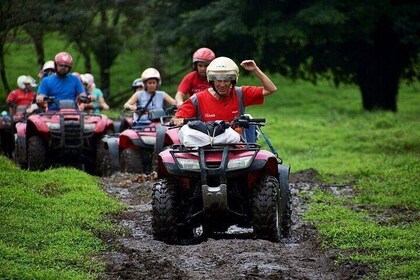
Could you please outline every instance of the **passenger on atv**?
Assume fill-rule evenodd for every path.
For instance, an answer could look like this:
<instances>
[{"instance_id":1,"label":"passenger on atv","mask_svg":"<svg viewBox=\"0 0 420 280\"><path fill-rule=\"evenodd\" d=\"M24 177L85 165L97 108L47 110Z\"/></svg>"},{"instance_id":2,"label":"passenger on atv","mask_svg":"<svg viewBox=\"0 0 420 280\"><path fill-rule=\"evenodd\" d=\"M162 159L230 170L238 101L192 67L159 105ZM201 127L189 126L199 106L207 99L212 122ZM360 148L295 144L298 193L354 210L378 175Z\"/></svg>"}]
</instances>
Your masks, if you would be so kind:
<instances>
[{"instance_id":1,"label":"passenger on atv","mask_svg":"<svg viewBox=\"0 0 420 280\"><path fill-rule=\"evenodd\" d=\"M140 110L140 114L134 113L133 116L133 126L142 121L148 121L148 114L149 110L156 109L163 109L165 104L170 105L175 105L176 103L175 99L174 99L165 92L159 90L161 83L161 77L159 71L153 68L148 68L141 74L141 79L144 85L144 91L136 91L124 105L124 108L133 111Z\"/></svg>"},{"instance_id":2,"label":"passenger on atv","mask_svg":"<svg viewBox=\"0 0 420 280\"><path fill-rule=\"evenodd\" d=\"M9 108L9 113L13 118L15 122L23 119L25 114L25 110L30 106L36 95L36 94L33 90L37 85L35 79L30 76L26 75L22 75L18 77L17 82L18 88L10 92L7 97L6 102Z\"/></svg>"}]
</instances>

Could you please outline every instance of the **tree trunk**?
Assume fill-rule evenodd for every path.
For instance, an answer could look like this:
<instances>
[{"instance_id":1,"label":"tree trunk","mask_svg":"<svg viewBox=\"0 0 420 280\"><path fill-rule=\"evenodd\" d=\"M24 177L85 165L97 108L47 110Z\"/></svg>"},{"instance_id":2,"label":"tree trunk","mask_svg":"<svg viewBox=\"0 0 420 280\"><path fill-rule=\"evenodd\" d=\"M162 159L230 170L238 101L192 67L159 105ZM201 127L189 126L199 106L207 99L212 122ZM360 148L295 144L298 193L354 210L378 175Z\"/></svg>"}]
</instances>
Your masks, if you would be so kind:
<instances>
[{"instance_id":1,"label":"tree trunk","mask_svg":"<svg viewBox=\"0 0 420 280\"><path fill-rule=\"evenodd\" d=\"M109 97L110 95L110 68L108 67L100 67L100 72L101 90L103 91L104 97L105 99Z\"/></svg>"},{"instance_id":2,"label":"tree trunk","mask_svg":"<svg viewBox=\"0 0 420 280\"><path fill-rule=\"evenodd\" d=\"M39 65L39 69L41 70L45 61L44 43L43 39L44 33L40 24L36 24L36 28L29 26L25 27L25 30L29 35L31 37L35 47L37 58L37 64Z\"/></svg>"},{"instance_id":3,"label":"tree trunk","mask_svg":"<svg viewBox=\"0 0 420 280\"><path fill-rule=\"evenodd\" d=\"M408 58L406 53L401 45L397 34L393 31L389 21L385 19L378 23L376 31L372 37L373 43L364 47L361 57L357 73L357 81L361 91L363 104L363 108L370 111L378 109L397 112L397 98L399 86L399 81L401 77L404 65Z\"/></svg>"},{"instance_id":4,"label":"tree trunk","mask_svg":"<svg viewBox=\"0 0 420 280\"><path fill-rule=\"evenodd\" d=\"M4 57L4 43L1 39L0 41L0 75L2 82L4 90L5 90L6 96L11 90L7 80L6 73Z\"/></svg>"}]
</instances>

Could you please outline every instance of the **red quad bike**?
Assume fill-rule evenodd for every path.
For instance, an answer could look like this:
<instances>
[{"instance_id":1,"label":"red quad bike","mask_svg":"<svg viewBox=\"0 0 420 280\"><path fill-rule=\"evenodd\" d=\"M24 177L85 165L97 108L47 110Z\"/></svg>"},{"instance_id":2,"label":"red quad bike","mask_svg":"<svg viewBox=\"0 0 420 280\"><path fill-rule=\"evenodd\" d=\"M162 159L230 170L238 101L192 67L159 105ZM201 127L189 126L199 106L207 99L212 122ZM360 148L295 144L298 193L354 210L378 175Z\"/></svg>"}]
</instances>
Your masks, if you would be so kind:
<instances>
[{"instance_id":1,"label":"red quad bike","mask_svg":"<svg viewBox=\"0 0 420 280\"><path fill-rule=\"evenodd\" d=\"M254 237L275 242L279 242L281 238L288 238L291 234L291 201L289 185L289 179L290 167L283 165L261 128L265 123L265 119L251 119L244 115L232 122L232 126L244 128L254 124L263 135L272 152L261 149L261 145L242 142L234 144L216 144L191 148L181 145L175 135L179 129L168 128L165 138L166 143L172 139L175 144L159 153L158 160L158 175L159 179L154 185L152 195L152 226L154 238L170 244L178 244L204 238L217 233L223 233L231 226L235 225L241 227L248 228L252 227Z\"/></svg>"},{"instance_id":2,"label":"red quad bike","mask_svg":"<svg viewBox=\"0 0 420 280\"><path fill-rule=\"evenodd\" d=\"M81 169L93 174L97 171L97 162L101 161L101 155L98 151L101 147L101 138L105 135L113 132L113 121L109 119L104 115L90 114L76 110L74 101L70 100L64 100L59 102L58 106L59 110L36 114L29 116L26 123L20 123L16 125L17 132L16 149L16 162L23 168L27 168L30 170L42 170L49 167L58 165L71 166ZM89 98L83 97L79 97L78 102L86 103L90 102ZM50 104L54 102L54 98L48 97L45 100Z\"/></svg>"},{"instance_id":3,"label":"red quad bike","mask_svg":"<svg viewBox=\"0 0 420 280\"><path fill-rule=\"evenodd\" d=\"M0 116L0 137L1 149L4 154L10 158L13 158L14 154L15 146L15 136L16 130L15 125L20 122L26 121L26 112L27 106L17 106L15 112L15 113L12 117L8 115L4 116Z\"/></svg>"},{"instance_id":4,"label":"red quad bike","mask_svg":"<svg viewBox=\"0 0 420 280\"><path fill-rule=\"evenodd\" d=\"M163 109L153 109L148 112L148 120L133 122L133 128L124 130L119 136L120 166L121 172L134 173L149 173L153 171L154 167L154 155L156 140L156 134L162 124L165 123L168 118L170 118L177 106L171 106L165 110ZM136 114L141 115L141 111L137 112Z\"/></svg>"}]
</instances>

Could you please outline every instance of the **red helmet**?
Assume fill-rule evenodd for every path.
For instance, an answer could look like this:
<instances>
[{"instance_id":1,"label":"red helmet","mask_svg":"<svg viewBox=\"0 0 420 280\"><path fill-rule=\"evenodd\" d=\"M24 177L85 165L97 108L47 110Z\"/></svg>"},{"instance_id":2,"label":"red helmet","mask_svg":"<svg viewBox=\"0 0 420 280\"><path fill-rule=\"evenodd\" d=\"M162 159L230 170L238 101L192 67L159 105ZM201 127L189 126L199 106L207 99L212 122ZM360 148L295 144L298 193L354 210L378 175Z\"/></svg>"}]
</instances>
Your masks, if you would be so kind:
<instances>
[{"instance_id":1,"label":"red helmet","mask_svg":"<svg viewBox=\"0 0 420 280\"><path fill-rule=\"evenodd\" d=\"M71 55L69 53L65 52L60 52L55 56L54 61L56 64L60 64L68 66L71 68L73 65L73 59Z\"/></svg>"},{"instance_id":2,"label":"red helmet","mask_svg":"<svg viewBox=\"0 0 420 280\"><path fill-rule=\"evenodd\" d=\"M193 55L193 63L198 62L205 62L210 63L214 58L215 60L215 55L213 51L211 49L203 47L195 51L195 52Z\"/></svg>"}]
</instances>

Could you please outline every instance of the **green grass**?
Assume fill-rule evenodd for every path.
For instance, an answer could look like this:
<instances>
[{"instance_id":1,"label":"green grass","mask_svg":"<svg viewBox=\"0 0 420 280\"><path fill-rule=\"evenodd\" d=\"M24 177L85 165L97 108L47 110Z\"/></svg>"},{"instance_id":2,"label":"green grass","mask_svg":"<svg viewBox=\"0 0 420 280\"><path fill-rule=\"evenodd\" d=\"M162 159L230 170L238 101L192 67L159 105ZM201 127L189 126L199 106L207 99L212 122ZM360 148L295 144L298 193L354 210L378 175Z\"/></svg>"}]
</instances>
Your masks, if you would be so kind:
<instances>
[{"instance_id":1,"label":"green grass","mask_svg":"<svg viewBox=\"0 0 420 280\"><path fill-rule=\"evenodd\" d=\"M98 253L106 249L106 245L97 237L115 230L106 215L120 211L123 207L108 196L99 188L98 178L86 174L78 170L67 168L54 169L43 172L31 172L18 169L13 163L1 156L0 161L0 210L2 214L0 218L0 279L96 279L97 275L104 269L104 265L98 258Z\"/></svg>"},{"instance_id":2,"label":"green grass","mask_svg":"<svg viewBox=\"0 0 420 280\"><path fill-rule=\"evenodd\" d=\"M292 82L280 79L277 83L279 89L276 96L269 96L264 106L255 107L250 110L255 117L267 117L267 131L274 146L285 161L292 166L292 172L309 168L316 168L326 182L341 184L354 182L352 186L357 195L349 198L337 198L326 192L319 190L311 197L310 208L305 217L315 224L321 234L325 246L340 248L343 252L340 261L351 259L370 265L377 271L372 279L418 279L420 275L420 181L420 98L418 84L414 87L403 86L399 95L399 113L362 111L360 94L355 87L334 88L323 82L316 87L301 81Z\"/></svg>"}]
</instances>

